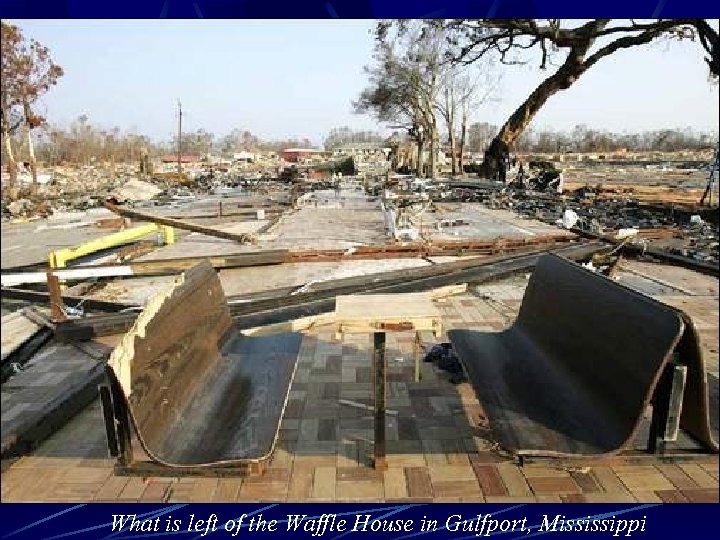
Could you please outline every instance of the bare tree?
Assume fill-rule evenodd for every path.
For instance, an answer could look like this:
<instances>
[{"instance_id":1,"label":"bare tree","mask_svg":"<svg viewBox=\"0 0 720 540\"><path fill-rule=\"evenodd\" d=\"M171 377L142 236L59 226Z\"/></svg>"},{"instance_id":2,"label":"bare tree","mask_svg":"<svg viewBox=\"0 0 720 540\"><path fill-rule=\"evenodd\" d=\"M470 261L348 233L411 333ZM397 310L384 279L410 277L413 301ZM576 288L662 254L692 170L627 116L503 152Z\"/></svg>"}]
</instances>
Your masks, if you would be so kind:
<instances>
[{"instance_id":1,"label":"bare tree","mask_svg":"<svg viewBox=\"0 0 720 540\"><path fill-rule=\"evenodd\" d=\"M448 142L450 147L451 161L451 173L454 177L457 172L456 147L456 127L457 112L459 105L459 94L465 86L467 81L465 73L461 74L459 69L453 69L448 72L446 80L443 83L443 99L439 101L437 108L444 120L448 134Z\"/></svg>"},{"instance_id":2,"label":"bare tree","mask_svg":"<svg viewBox=\"0 0 720 540\"><path fill-rule=\"evenodd\" d=\"M423 26L417 23L407 23L401 28L393 28L392 24L380 23L377 30L374 64L366 69L371 85L363 91L354 106L356 112L373 114L379 121L390 124L394 128L405 129L417 144L417 170L419 175L423 175L423 155L426 142L429 148L428 172L431 177L435 174L439 139L436 111L444 69L448 69L449 64L444 57L446 37L443 29Z\"/></svg>"},{"instance_id":3,"label":"bare tree","mask_svg":"<svg viewBox=\"0 0 720 540\"><path fill-rule=\"evenodd\" d=\"M14 186L17 179L17 166L13 147L12 136L18 129L22 123L22 116L18 109L20 103L18 96L16 68L14 58L14 52L19 47L22 40L22 35L17 27L1 22L0 27L1 33L0 46L1 60L0 87L0 118L5 155L8 161L8 171L10 175L10 187Z\"/></svg>"},{"instance_id":4,"label":"bare tree","mask_svg":"<svg viewBox=\"0 0 720 540\"><path fill-rule=\"evenodd\" d=\"M20 29L2 22L2 63L3 93L3 118L11 116L10 109L20 107L25 127L32 175L32 189L35 190L37 183L37 169L32 136L32 130L45 124L45 119L33 111L33 107L39 97L51 88L63 74L62 68L53 62L48 48L33 39L25 40ZM10 156L11 150L8 157L11 162L11 169L14 165Z\"/></svg>"},{"instance_id":5,"label":"bare tree","mask_svg":"<svg viewBox=\"0 0 720 540\"><path fill-rule=\"evenodd\" d=\"M526 55L531 49L540 52L540 67L545 70L550 63L550 56L562 50L567 52L563 61L554 73L544 80L512 114L487 148L483 171L485 176L494 176L499 169L503 158L537 113L552 95L570 87L584 73L599 61L621 50L646 44L663 36L679 38L692 38L698 35L707 55L706 60L712 73L717 75L718 59L717 32L703 19L662 19L649 22L617 21L610 19L594 19L573 28L557 19L542 20L528 19L480 19L474 20L432 21L425 24L432 26L444 26L451 34L451 43L458 48L455 59L462 62L471 63L489 54L497 55L502 63L515 64L528 62Z\"/></svg>"},{"instance_id":6,"label":"bare tree","mask_svg":"<svg viewBox=\"0 0 720 540\"><path fill-rule=\"evenodd\" d=\"M451 156L451 172L454 176L458 171L462 174L464 170L464 153L467 137L468 124L471 114L478 111L480 107L493 99L499 86L500 78L499 73L494 70L491 62L483 62L482 65L476 65L471 69L464 65L454 64L446 71L443 83L443 99L438 102L438 111L445 121Z\"/></svg>"}]
</instances>

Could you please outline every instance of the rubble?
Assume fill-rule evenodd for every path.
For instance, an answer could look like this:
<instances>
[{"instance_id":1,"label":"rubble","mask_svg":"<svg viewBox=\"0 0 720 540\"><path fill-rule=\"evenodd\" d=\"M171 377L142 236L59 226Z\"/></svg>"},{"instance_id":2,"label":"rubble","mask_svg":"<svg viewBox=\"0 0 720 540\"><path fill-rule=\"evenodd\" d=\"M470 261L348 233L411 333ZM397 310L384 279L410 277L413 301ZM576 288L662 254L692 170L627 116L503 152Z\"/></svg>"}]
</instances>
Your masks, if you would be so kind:
<instances>
[{"instance_id":1,"label":"rubble","mask_svg":"<svg viewBox=\"0 0 720 540\"><path fill-rule=\"evenodd\" d=\"M639 237L668 252L715 264L720 260L718 253L718 241L719 235L717 209L706 208L676 204L652 204L637 200L629 193L611 198L600 195L598 190L585 187L560 194L508 187L479 182L472 184L466 183L461 187L452 187L449 195L439 200L446 202L479 202L491 208L511 210L529 219L534 219L568 228L576 227L593 233L617 235L620 230L637 229ZM644 230L656 231L661 229L670 231L663 238L653 239L643 235Z\"/></svg>"},{"instance_id":2,"label":"rubble","mask_svg":"<svg viewBox=\"0 0 720 540\"><path fill-rule=\"evenodd\" d=\"M146 201L152 199L164 191L150 183L136 179L131 179L118 188L114 189L108 197L118 203L124 203L134 201Z\"/></svg>"}]
</instances>

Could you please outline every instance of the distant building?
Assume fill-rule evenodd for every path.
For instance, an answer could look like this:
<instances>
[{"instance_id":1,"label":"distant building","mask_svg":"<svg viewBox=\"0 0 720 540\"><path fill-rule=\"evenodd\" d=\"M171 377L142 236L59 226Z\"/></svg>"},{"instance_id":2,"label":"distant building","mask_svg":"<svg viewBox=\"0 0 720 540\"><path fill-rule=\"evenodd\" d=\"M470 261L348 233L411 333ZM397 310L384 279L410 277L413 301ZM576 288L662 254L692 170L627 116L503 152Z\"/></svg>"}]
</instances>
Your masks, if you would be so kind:
<instances>
[{"instance_id":1,"label":"distant building","mask_svg":"<svg viewBox=\"0 0 720 540\"><path fill-rule=\"evenodd\" d=\"M307 159L323 153L322 151L317 149L295 148L289 148L281 151L281 157L284 161L292 163L300 163Z\"/></svg>"}]
</instances>

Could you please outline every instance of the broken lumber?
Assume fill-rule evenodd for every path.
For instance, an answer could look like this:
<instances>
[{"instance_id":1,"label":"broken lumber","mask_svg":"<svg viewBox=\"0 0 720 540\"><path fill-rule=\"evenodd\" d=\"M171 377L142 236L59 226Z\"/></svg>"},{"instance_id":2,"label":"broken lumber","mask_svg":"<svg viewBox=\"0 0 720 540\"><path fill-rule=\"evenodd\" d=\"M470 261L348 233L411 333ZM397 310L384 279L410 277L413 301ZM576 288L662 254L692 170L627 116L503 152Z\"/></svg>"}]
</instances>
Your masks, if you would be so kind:
<instances>
[{"instance_id":1,"label":"broken lumber","mask_svg":"<svg viewBox=\"0 0 720 540\"><path fill-rule=\"evenodd\" d=\"M114 313L125 310L132 309L139 309L140 307L133 304L98 300L69 295L62 295L63 304L73 306L81 305L85 310ZM48 305L50 301L50 296L49 292L14 288L7 288L3 287L0 292L0 296L4 299L17 300L40 304Z\"/></svg>"},{"instance_id":2,"label":"broken lumber","mask_svg":"<svg viewBox=\"0 0 720 540\"><path fill-rule=\"evenodd\" d=\"M716 277L720 276L720 267L716 264L700 261L692 258L674 254L670 252L648 246L644 246L626 243L621 248L624 252L636 255L646 255L663 261L690 269L707 275L711 275ZM589 239L600 240L618 245L624 241L615 239L609 236L600 234L577 228L573 228L571 231L581 236Z\"/></svg>"},{"instance_id":3,"label":"broken lumber","mask_svg":"<svg viewBox=\"0 0 720 540\"><path fill-rule=\"evenodd\" d=\"M230 302L230 311L238 329L249 329L334 311L336 296L352 294L420 292L450 285L466 283L479 283L504 277L532 269L539 256L550 251L545 249L528 253L447 263L421 268L387 272L318 283L319 290L290 296L286 294L252 302L236 304ZM62 341L83 341L99 336L123 333L129 329L136 317L136 312L96 316L62 322L57 327L56 338ZM581 260L608 247L604 242L590 242L562 247L551 251L573 260Z\"/></svg>"},{"instance_id":4,"label":"broken lumber","mask_svg":"<svg viewBox=\"0 0 720 540\"><path fill-rule=\"evenodd\" d=\"M416 268L405 269L339 279L330 281L313 283L311 290L289 295L284 293L252 302L233 304L231 310L234 316L301 304L307 302L341 295L360 294L373 291L380 292L417 292L443 286L466 282L461 273L467 269L467 275L471 277L476 270L503 261L508 261L534 254L541 254L552 250L546 246L541 248L536 247L508 255L463 260ZM554 250L560 253L586 253L582 245L573 244ZM591 254L604 249L603 245L596 243L587 243L584 247L591 247ZM429 285L421 288L414 288L411 284L426 277ZM391 286L395 287L399 290L385 289Z\"/></svg>"},{"instance_id":5,"label":"broken lumber","mask_svg":"<svg viewBox=\"0 0 720 540\"><path fill-rule=\"evenodd\" d=\"M28 363L25 369L14 374L2 387L2 430L0 440L0 456L5 459L23 455L34 448L96 399L98 395L98 385L104 377L105 359L110 354L110 348L98 343L85 344L82 349L74 344L59 344L51 342L39 352L37 346L31 356L33 361ZM51 333L50 329L44 328L36 336Z\"/></svg>"},{"instance_id":6,"label":"broken lumber","mask_svg":"<svg viewBox=\"0 0 720 540\"><path fill-rule=\"evenodd\" d=\"M243 332L246 335L266 335L284 332L294 332L325 328L331 325L338 325L337 313L333 310L332 312L313 316L303 317L285 322L245 329ZM432 300L463 293L467 291L467 283L445 286L423 293L426 297ZM397 300L402 301L402 295L399 295Z\"/></svg>"},{"instance_id":7,"label":"broken lumber","mask_svg":"<svg viewBox=\"0 0 720 540\"><path fill-rule=\"evenodd\" d=\"M232 255L200 257L191 257L143 261L134 261L126 264L80 265L71 268L55 269L51 271L59 280L64 281L81 280L90 278L113 277L141 277L178 274L192 267L200 262L207 260L215 269L232 268L281 264L286 260L287 250L273 250L268 251L244 253ZM0 281L3 287L14 287L20 285L36 283L43 283L47 280L45 271L4 274L0 275Z\"/></svg>"},{"instance_id":8,"label":"broken lumber","mask_svg":"<svg viewBox=\"0 0 720 540\"><path fill-rule=\"evenodd\" d=\"M335 314L333 310L332 312L306 317L302 317L284 322L244 329L242 332L244 335L253 336L269 335L279 333L305 331L334 324L335 322Z\"/></svg>"},{"instance_id":9,"label":"broken lumber","mask_svg":"<svg viewBox=\"0 0 720 540\"><path fill-rule=\"evenodd\" d=\"M423 258L431 256L496 255L539 246L547 246L564 243L569 243L575 239L575 235L564 232L536 236L529 238L503 238L454 240L446 241L434 241L425 243L393 244L358 246L346 250L340 249L290 251L286 262L316 262L373 259L406 258Z\"/></svg>"},{"instance_id":10,"label":"broken lumber","mask_svg":"<svg viewBox=\"0 0 720 540\"><path fill-rule=\"evenodd\" d=\"M250 243L252 240L252 235L226 232L213 228L199 225L176 219L157 216L121 207L105 201L104 206L113 212L119 215L143 221L149 222L206 235L242 243Z\"/></svg>"},{"instance_id":11,"label":"broken lumber","mask_svg":"<svg viewBox=\"0 0 720 540\"><path fill-rule=\"evenodd\" d=\"M547 235L529 239L508 239L500 238L490 241L467 241L425 245L398 245L362 246L351 250L324 250L296 251L281 250L261 251L219 256L175 258L171 259L139 261L124 264L78 265L71 268L54 270L54 273L60 281L82 280L90 278L131 277L141 277L179 274L204 260L209 260L215 269L234 268L298 262L319 262L370 259L403 258L418 258L440 255L496 254L511 253L519 250L565 242L573 239L567 235ZM0 274L0 280L3 287L14 287L25 284L44 283L46 279L45 271L5 273Z\"/></svg>"},{"instance_id":12,"label":"broken lumber","mask_svg":"<svg viewBox=\"0 0 720 540\"><path fill-rule=\"evenodd\" d=\"M25 315L25 311L21 309L2 317L2 345L0 349L3 364L6 358L30 339L43 327Z\"/></svg>"}]
</instances>

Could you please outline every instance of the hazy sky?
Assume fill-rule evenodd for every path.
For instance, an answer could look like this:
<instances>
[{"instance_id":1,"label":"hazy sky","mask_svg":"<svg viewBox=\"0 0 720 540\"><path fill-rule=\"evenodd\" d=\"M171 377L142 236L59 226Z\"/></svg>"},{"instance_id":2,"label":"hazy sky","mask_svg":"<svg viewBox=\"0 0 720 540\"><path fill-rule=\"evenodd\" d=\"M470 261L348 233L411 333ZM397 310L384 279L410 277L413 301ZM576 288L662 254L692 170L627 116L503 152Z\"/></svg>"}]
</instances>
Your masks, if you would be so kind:
<instances>
[{"instance_id":1,"label":"hazy sky","mask_svg":"<svg viewBox=\"0 0 720 540\"><path fill-rule=\"evenodd\" d=\"M320 144L331 128L346 125L359 129L379 129L371 118L352 114L351 103L366 83L362 67L371 60L373 21L337 20L323 21L210 21L206 20L98 21L14 21L25 33L50 47L54 60L65 69L65 77L42 99L41 107L50 121L64 126L82 114L88 115L92 123L106 127L132 128L159 140L169 139L176 128L176 99L182 100L184 129L191 130L202 128L220 135L238 127L265 138L306 137ZM565 130L579 124L616 131L687 127L718 132L718 85L710 85L698 44L667 42L622 51L602 60L569 89L553 96L535 119L533 127ZM533 65L504 68L499 102L476 111L474 120L501 124L547 74Z\"/></svg>"}]
</instances>

